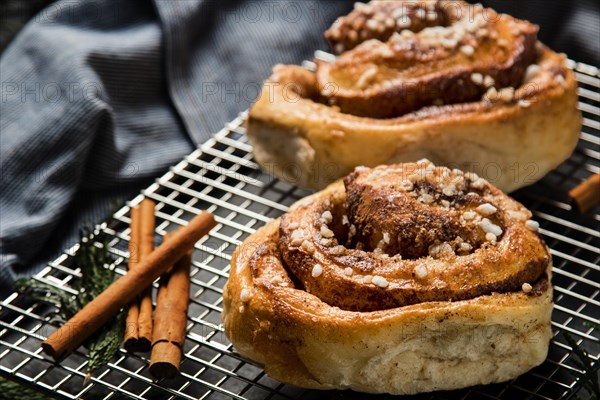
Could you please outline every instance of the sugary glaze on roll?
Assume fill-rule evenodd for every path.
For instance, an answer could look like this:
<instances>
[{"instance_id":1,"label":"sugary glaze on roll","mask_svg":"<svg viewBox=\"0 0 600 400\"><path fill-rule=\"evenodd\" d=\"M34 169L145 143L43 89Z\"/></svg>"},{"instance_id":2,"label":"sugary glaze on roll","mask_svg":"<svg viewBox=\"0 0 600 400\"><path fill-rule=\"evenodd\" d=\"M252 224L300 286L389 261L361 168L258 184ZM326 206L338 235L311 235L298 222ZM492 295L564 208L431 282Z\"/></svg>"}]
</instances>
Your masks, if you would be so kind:
<instances>
[{"instance_id":1,"label":"sugary glaze on roll","mask_svg":"<svg viewBox=\"0 0 600 400\"><path fill-rule=\"evenodd\" d=\"M498 14L492 9L459 1L442 1L382 0L367 4L357 3L354 11L347 16L339 19L324 35L339 55L333 64L317 59L316 84L321 96L316 99L338 108L342 113L373 118L395 118L424 109L419 115L426 116L428 112L455 112L464 107L472 111L474 105L488 107L495 103L516 103L525 108L553 81L565 87L568 70L563 64L565 57L552 52L537 41L538 26L505 14ZM545 66L543 79L539 79L540 67L539 63ZM440 107L451 104L457 107Z\"/></svg>"},{"instance_id":2,"label":"sugary glaze on roll","mask_svg":"<svg viewBox=\"0 0 600 400\"><path fill-rule=\"evenodd\" d=\"M436 1L421 2L413 1L374 1L369 4L355 2L355 10L347 16L338 19L330 29L325 32L325 36L335 53L340 54L355 47L366 40L376 39L383 42L389 39L394 34L409 28L412 32L419 32L425 28L439 26L448 26L450 22L450 11L442 2Z\"/></svg>"},{"instance_id":3,"label":"sugary glaze on roll","mask_svg":"<svg viewBox=\"0 0 600 400\"><path fill-rule=\"evenodd\" d=\"M465 175L460 171L436 167L424 160L417 164L406 164L354 172L344 179L345 190L334 191L321 201L298 207L281 219L278 250L287 269L299 280L308 291L327 303L347 310L372 311L430 301L463 300L490 293L521 290L523 283L536 281L546 271L551 258L542 239L528 227L531 214L525 208L474 174ZM316 265L323 272L316 277L313 271Z\"/></svg>"},{"instance_id":4,"label":"sugary glaze on roll","mask_svg":"<svg viewBox=\"0 0 600 400\"><path fill-rule=\"evenodd\" d=\"M348 16L340 18L325 35L340 54L330 62L315 59L317 70L313 72L296 66L276 66L261 95L249 112L248 133L257 161L278 177L303 186L319 188L350 172L358 165L373 166L415 160L425 157L439 164L456 166L485 176L504 191L511 191L536 181L570 155L577 141L581 125L581 115L577 108L576 77L566 63L566 57L550 50L537 40L538 26L486 8L461 2L395 0L360 4ZM485 169L491 162L502 170L495 176Z\"/></svg>"},{"instance_id":5,"label":"sugary glaze on roll","mask_svg":"<svg viewBox=\"0 0 600 400\"><path fill-rule=\"evenodd\" d=\"M351 25L362 16L367 22L360 32L368 32L370 25L376 31L390 24L381 15L397 15L396 22L409 21L408 25L393 25L396 31L385 40L366 40L352 50L342 53L332 65L318 60L317 83L329 104L339 106L343 113L376 118L392 118L436 103L447 104L463 103L478 100L491 88L518 88L525 77L526 68L538 59L540 49L536 48L538 27L528 22L519 20L507 15L500 15L489 9L460 2L446 2L384 1L361 6L348 16L338 20L342 26ZM340 26L334 26L327 34L335 49L339 43L333 39L340 30ZM436 26L425 27L418 22L422 19ZM329 89L333 83L336 91Z\"/></svg>"},{"instance_id":6,"label":"sugary glaze on roll","mask_svg":"<svg viewBox=\"0 0 600 400\"><path fill-rule=\"evenodd\" d=\"M527 67L517 88L508 87L496 89L494 80L490 76L477 73L469 75L470 83L475 82L485 90L482 96L475 101L450 104L439 103L420 107L393 118L378 118L341 112L339 105L326 106L328 92L339 94L337 83L332 86L318 84L318 75L298 66L276 65L268 82L277 85L269 88L276 95L281 94L292 104L297 104L299 111L322 113L324 118L339 118L353 123L362 124L374 123L389 127L400 124L421 121L434 117L455 118L459 116L469 117L473 112L490 113L503 108L524 111L532 106L539 105L544 97L556 97L564 95L577 87L573 72L566 67L564 55L557 54L538 43L537 47L538 55L537 64L532 64ZM364 105L363 110L376 108L377 103L370 99L374 105L369 105L368 100ZM461 91L466 81L461 81L456 88L449 90ZM324 86L323 92L319 92L319 86ZM357 114L368 114L368 111L361 111ZM440 94L436 89L433 93Z\"/></svg>"},{"instance_id":7,"label":"sugary glaze on roll","mask_svg":"<svg viewBox=\"0 0 600 400\"><path fill-rule=\"evenodd\" d=\"M511 379L544 361L550 334L551 290L549 280L551 257L528 210L480 177L434 165L425 159L419 162L368 169L361 167L341 181L293 205L288 213L251 235L233 255L230 278L225 288L223 321L226 333L239 353L265 365L267 373L279 380L299 386L321 388L348 388L370 392L409 393L462 387ZM472 341L462 340L471 335L478 336Z\"/></svg>"}]
</instances>

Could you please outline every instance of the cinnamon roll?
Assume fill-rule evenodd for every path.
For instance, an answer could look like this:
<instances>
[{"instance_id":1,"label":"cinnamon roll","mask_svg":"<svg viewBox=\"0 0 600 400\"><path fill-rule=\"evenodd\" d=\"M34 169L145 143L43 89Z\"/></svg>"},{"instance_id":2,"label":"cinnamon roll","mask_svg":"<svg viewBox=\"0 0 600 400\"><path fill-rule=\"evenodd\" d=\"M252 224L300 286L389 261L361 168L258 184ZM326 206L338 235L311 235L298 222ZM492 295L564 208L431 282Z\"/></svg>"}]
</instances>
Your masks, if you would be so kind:
<instances>
[{"instance_id":1,"label":"cinnamon roll","mask_svg":"<svg viewBox=\"0 0 600 400\"><path fill-rule=\"evenodd\" d=\"M340 18L325 35L339 55L329 62L317 59L315 72L296 66L276 66L249 114L248 133L256 160L273 175L306 187L321 188L352 171L358 165L374 166L427 158L437 163L471 171L488 179L502 190L511 191L534 182L569 157L577 141L581 125L581 116L578 110L575 74L566 66L566 57L550 50L537 40L537 25L461 1L377 1L360 5L346 17Z\"/></svg>"},{"instance_id":2,"label":"cinnamon roll","mask_svg":"<svg viewBox=\"0 0 600 400\"><path fill-rule=\"evenodd\" d=\"M264 365L267 374L280 381L302 387L325 389L351 389L365 392L403 394L454 389L512 379L544 361L551 335L552 289L550 283L551 255L527 209L475 174L436 166L424 159L416 163L369 168L361 167L343 179L293 205L288 213L266 225L244 241L233 255L229 280L225 286L223 320L225 332L240 354Z\"/></svg>"}]
</instances>

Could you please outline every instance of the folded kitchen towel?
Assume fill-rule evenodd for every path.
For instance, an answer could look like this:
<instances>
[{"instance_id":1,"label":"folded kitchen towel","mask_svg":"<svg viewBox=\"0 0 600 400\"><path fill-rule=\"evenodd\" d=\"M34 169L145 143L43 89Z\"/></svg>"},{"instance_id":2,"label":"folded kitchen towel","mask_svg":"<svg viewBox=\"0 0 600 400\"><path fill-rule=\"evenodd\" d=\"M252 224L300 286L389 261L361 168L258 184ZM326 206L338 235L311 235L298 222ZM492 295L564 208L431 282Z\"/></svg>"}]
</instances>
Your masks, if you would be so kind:
<instances>
[{"instance_id":1,"label":"folded kitchen towel","mask_svg":"<svg viewBox=\"0 0 600 400\"><path fill-rule=\"evenodd\" d=\"M227 1L177 0L171 1L65 0L50 3L24 26L5 49L0 59L2 89L0 107L0 158L2 188L0 192L0 287L8 287L17 276L31 274L77 240L78 229L84 222L96 222L109 215L111 200L131 198L155 178L251 104L274 63L296 63L310 57L315 49L325 47L321 33L340 15L349 11L353 4L342 1Z\"/></svg>"}]
</instances>

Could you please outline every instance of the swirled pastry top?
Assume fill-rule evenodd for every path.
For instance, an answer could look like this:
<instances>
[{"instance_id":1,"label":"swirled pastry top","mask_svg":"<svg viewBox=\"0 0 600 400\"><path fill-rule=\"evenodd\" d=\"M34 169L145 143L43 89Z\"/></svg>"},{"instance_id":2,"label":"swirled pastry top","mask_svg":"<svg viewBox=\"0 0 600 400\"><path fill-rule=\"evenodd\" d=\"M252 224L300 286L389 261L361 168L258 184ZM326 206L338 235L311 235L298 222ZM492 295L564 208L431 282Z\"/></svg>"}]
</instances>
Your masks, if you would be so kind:
<instances>
[{"instance_id":1,"label":"swirled pastry top","mask_svg":"<svg viewBox=\"0 0 600 400\"><path fill-rule=\"evenodd\" d=\"M493 180L494 185L508 192L535 182L569 157L577 142L581 126L581 114L577 107L577 83L564 55L552 51L536 40L537 26L463 2L426 2L389 0L360 5L349 16L340 18L327 35L334 48L343 52L337 57L316 59L316 71L292 65L277 65L266 82L260 96L249 112L247 132L256 160L278 178L292 181L297 185L319 189L348 174L358 165L374 166L428 158L438 163L470 170ZM494 176L484 166L495 162L503 172ZM527 170L533 164L535 171Z\"/></svg>"},{"instance_id":2,"label":"swirled pastry top","mask_svg":"<svg viewBox=\"0 0 600 400\"><path fill-rule=\"evenodd\" d=\"M326 34L334 49L343 53L332 63L318 61L317 82L322 96L328 104L339 107L342 112L359 116L378 118L390 118L402 115L429 105L464 103L480 99L490 88L516 88L522 84L528 66L534 64L539 57L536 25L478 6L473 6L461 1L398 1L376 1L360 6L347 16L340 19Z\"/></svg>"},{"instance_id":3,"label":"swirled pastry top","mask_svg":"<svg viewBox=\"0 0 600 400\"><path fill-rule=\"evenodd\" d=\"M223 324L226 335L241 355L264 365L266 373L280 381L302 387L325 389L350 389L372 393L412 394L425 391L446 390L509 380L541 363L545 359L551 334L552 289L550 283L551 259L528 210L476 175L438 167L425 160L370 169L362 167L323 190L292 205L288 213L266 224L244 240L233 254L229 278L223 292Z\"/></svg>"},{"instance_id":4,"label":"swirled pastry top","mask_svg":"<svg viewBox=\"0 0 600 400\"><path fill-rule=\"evenodd\" d=\"M254 277L270 285L274 283L304 289L328 304L345 310L364 311L379 310L423 302L463 300L495 292L519 291L525 283L534 282L543 275L550 262L550 255L528 210L476 175L433 165L424 159L417 163L378 167L374 169L359 168L345 179L295 205L280 221L279 228L268 241L260 245L250 262Z\"/></svg>"}]
</instances>

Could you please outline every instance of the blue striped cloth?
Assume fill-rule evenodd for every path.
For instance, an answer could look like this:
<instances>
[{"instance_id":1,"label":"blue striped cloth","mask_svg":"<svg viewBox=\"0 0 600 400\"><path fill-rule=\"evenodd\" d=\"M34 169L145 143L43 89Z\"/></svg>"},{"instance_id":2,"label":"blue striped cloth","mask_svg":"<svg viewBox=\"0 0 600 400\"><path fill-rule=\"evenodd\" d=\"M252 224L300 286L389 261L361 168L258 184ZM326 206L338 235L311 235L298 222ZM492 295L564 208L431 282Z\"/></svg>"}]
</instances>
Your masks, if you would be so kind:
<instances>
[{"instance_id":1,"label":"blue striped cloth","mask_svg":"<svg viewBox=\"0 0 600 400\"><path fill-rule=\"evenodd\" d=\"M155 178L251 104L272 66L278 62L295 63L310 57L315 49L326 47L321 34L337 17L353 7L349 2L289 1L264 2L181 0L169 1L65 0L52 3L31 19L6 48L0 59L2 87L0 110L0 142L2 177L0 220L0 290L6 289L16 277L31 274L77 240L78 230L84 222L97 222L109 216L112 199L130 199Z\"/></svg>"}]
</instances>

